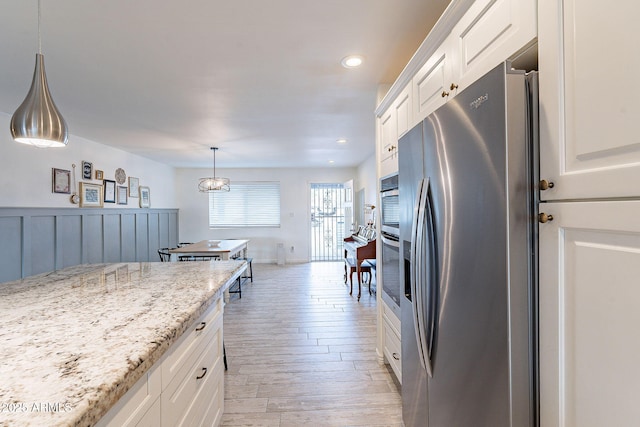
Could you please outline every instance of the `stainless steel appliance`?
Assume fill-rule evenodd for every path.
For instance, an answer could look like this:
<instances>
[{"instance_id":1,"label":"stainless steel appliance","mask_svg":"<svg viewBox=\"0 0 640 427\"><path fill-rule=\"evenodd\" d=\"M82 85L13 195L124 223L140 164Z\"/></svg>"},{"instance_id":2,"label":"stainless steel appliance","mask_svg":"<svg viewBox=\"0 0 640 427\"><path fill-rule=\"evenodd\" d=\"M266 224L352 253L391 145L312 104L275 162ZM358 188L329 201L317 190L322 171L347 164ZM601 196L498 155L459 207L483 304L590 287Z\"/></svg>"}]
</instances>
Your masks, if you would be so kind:
<instances>
[{"instance_id":1,"label":"stainless steel appliance","mask_svg":"<svg viewBox=\"0 0 640 427\"><path fill-rule=\"evenodd\" d=\"M536 120L537 102L535 74L509 70L508 64L501 64L434 112L399 140L399 167L401 276L404 281L401 305L403 418L406 426L434 427L531 426L536 424L536 365L534 224L535 202L532 187L535 139L532 134Z\"/></svg>"},{"instance_id":2,"label":"stainless steel appliance","mask_svg":"<svg viewBox=\"0 0 640 427\"><path fill-rule=\"evenodd\" d=\"M381 207L380 212L381 231L380 236L382 245L381 254L381 266L380 270L382 277L382 298L390 309L400 318L400 305L401 283L399 271L399 228L400 216L398 182L398 174L394 173L380 179L380 203Z\"/></svg>"},{"instance_id":3,"label":"stainless steel appliance","mask_svg":"<svg viewBox=\"0 0 640 427\"><path fill-rule=\"evenodd\" d=\"M400 257L399 254L399 245L398 236L389 235L382 231L381 236L382 247L381 258L382 291L382 298L387 305L395 315L399 318L401 317L400 306L400 297L402 289L399 268Z\"/></svg>"},{"instance_id":4,"label":"stainless steel appliance","mask_svg":"<svg viewBox=\"0 0 640 427\"><path fill-rule=\"evenodd\" d=\"M394 236L398 236L399 222L400 215L399 210L398 174L397 173L384 177L380 181L380 201L381 205L380 214L381 231Z\"/></svg>"}]
</instances>

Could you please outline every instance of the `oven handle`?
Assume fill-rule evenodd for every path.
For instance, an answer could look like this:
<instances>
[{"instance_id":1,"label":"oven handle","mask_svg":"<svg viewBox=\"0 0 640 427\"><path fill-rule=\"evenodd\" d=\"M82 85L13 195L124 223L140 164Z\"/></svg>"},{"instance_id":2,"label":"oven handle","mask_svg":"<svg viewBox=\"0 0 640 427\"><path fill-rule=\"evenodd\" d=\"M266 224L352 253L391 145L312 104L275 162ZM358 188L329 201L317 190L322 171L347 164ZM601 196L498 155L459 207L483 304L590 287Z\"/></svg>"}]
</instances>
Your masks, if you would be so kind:
<instances>
[{"instance_id":1,"label":"oven handle","mask_svg":"<svg viewBox=\"0 0 640 427\"><path fill-rule=\"evenodd\" d=\"M399 241L391 239L388 238L383 235L380 236L382 243L399 249L400 245L399 246Z\"/></svg>"}]
</instances>

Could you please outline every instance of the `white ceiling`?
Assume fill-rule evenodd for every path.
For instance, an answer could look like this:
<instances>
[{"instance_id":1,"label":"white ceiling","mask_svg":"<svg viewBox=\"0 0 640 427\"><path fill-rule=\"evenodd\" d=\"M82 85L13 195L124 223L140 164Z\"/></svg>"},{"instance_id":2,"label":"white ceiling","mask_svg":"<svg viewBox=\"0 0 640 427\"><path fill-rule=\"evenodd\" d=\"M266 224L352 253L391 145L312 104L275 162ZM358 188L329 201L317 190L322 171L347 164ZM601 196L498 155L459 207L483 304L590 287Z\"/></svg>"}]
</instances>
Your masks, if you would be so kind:
<instances>
[{"instance_id":1,"label":"white ceiling","mask_svg":"<svg viewBox=\"0 0 640 427\"><path fill-rule=\"evenodd\" d=\"M447 6L450 0L71 0L41 0L42 48L51 95L70 127L70 144L80 143L77 136L115 147L177 167L208 167L213 162L209 146L219 146L217 167L327 167L331 159L336 167L354 167L373 154L375 135L374 111L379 84L392 83ZM26 95L31 82L37 48L37 0L1 0L0 5L0 112L11 115ZM349 53L366 57L360 69L344 69L339 61ZM347 144L336 144L338 138L348 138Z\"/></svg>"}]
</instances>

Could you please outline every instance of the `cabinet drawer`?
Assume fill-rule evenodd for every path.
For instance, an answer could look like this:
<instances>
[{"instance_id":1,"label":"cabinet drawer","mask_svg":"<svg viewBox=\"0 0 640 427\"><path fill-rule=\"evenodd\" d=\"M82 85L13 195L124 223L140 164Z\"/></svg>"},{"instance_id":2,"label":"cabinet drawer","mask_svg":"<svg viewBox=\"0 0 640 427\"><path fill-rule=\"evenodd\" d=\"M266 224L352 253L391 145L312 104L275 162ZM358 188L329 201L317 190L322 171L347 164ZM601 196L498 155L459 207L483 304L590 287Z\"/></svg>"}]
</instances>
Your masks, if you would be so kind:
<instances>
[{"instance_id":1,"label":"cabinet drawer","mask_svg":"<svg viewBox=\"0 0 640 427\"><path fill-rule=\"evenodd\" d=\"M383 310L383 319L388 322L390 326L394 329L394 333L399 337L401 337L401 323L399 318L395 314L387 305L383 300L382 308Z\"/></svg>"},{"instance_id":2,"label":"cabinet drawer","mask_svg":"<svg viewBox=\"0 0 640 427\"><path fill-rule=\"evenodd\" d=\"M384 329L384 353L386 358L393 370L400 383L402 383L401 354L401 344L398 335L394 332L393 328L386 319L383 321Z\"/></svg>"},{"instance_id":3,"label":"cabinet drawer","mask_svg":"<svg viewBox=\"0 0 640 427\"><path fill-rule=\"evenodd\" d=\"M222 318L223 306L222 299L219 299L198 319L168 351L162 365L162 383L166 385L170 383L173 378L183 365L188 364L187 360L197 356L201 347L211 340L216 331L215 325L217 320Z\"/></svg>"},{"instance_id":4,"label":"cabinet drawer","mask_svg":"<svg viewBox=\"0 0 640 427\"><path fill-rule=\"evenodd\" d=\"M195 421L200 422L207 409L204 402L209 403L219 385L218 379L223 374L222 359L222 318L220 317L211 325L214 332L212 338L197 355L194 361L178 370L175 378L163 390L161 398L161 407L163 424L174 426L192 426Z\"/></svg>"},{"instance_id":5,"label":"cabinet drawer","mask_svg":"<svg viewBox=\"0 0 640 427\"><path fill-rule=\"evenodd\" d=\"M156 404L159 400L161 392L161 369L155 364L147 373L137 381L134 385L109 411L96 425L99 427L119 427L145 425L143 420L151 418L155 415L159 416L159 405ZM158 414L154 414L155 410Z\"/></svg>"}]
</instances>

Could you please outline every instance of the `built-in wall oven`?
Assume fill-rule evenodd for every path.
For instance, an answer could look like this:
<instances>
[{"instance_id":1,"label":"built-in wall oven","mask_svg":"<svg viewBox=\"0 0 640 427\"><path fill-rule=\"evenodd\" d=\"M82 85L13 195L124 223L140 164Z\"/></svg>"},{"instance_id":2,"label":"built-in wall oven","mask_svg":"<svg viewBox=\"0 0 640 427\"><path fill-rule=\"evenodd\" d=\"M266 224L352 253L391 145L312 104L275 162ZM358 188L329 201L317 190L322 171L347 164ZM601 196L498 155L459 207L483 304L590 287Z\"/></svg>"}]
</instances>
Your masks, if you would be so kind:
<instances>
[{"instance_id":1,"label":"built-in wall oven","mask_svg":"<svg viewBox=\"0 0 640 427\"><path fill-rule=\"evenodd\" d=\"M381 179L380 184L380 202L381 206L380 213L381 231L380 235L382 244L381 259L382 291L382 297L385 302L398 318L400 318L400 297L401 285L399 264L400 260L399 251L399 220L398 175L392 174Z\"/></svg>"}]
</instances>

